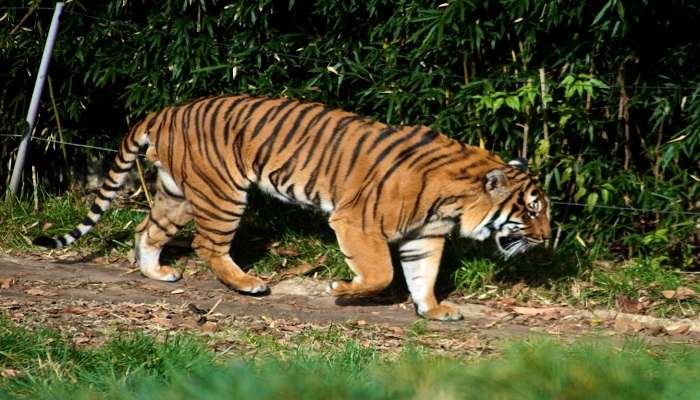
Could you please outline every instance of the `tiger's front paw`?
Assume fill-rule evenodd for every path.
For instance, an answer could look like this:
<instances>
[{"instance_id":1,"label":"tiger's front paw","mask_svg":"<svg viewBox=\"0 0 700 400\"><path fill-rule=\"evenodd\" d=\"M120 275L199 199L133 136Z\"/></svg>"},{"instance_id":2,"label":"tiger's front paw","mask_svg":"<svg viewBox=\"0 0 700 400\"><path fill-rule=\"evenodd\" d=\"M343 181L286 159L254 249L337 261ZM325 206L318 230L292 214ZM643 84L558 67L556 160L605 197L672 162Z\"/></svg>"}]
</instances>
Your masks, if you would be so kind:
<instances>
[{"instance_id":1,"label":"tiger's front paw","mask_svg":"<svg viewBox=\"0 0 700 400\"><path fill-rule=\"evenodd\" d=\"M140 268L143 275L149 278L161 281L174 282L180 279L182 275L181 271L177 269L167 266L143 266L143 264Z\"/></svg>"},{"instance_id":2,"label":"tiger's front paw","mask_svg":"<svg viewBox=\"0 0 700 400\"><path fill-rule=\"evenodd\" d=\"M419 315L427 319L433 320L446 321L454 321L463 319L463 316L459 310L456 305L448 302L443 302L433 308L423 312L419 311Z\"/></svg>"}]
</instances>

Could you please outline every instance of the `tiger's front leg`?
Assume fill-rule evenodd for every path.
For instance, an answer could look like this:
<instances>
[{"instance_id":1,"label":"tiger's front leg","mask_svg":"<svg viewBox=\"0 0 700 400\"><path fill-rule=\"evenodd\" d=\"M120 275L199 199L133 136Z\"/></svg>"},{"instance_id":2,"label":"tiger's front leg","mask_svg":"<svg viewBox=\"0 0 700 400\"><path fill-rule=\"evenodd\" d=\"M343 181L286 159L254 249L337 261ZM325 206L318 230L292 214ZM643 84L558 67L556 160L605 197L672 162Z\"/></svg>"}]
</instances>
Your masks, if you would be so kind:
<instances>
[{"instance_id":1,"label":"tiger's front leg","mask_svg":"<svg viewBox=\"0 0 700 400\"><path fill-rule=\"evenodd\" d=\"M433 292L438 273L445 240L445 238L424 238L404 242L399 247L400 258L407 285L418 314L428 319L448 321L462 319L462 316L456 306L447 302L438 303Z\"/></svg>"}]
</instances>

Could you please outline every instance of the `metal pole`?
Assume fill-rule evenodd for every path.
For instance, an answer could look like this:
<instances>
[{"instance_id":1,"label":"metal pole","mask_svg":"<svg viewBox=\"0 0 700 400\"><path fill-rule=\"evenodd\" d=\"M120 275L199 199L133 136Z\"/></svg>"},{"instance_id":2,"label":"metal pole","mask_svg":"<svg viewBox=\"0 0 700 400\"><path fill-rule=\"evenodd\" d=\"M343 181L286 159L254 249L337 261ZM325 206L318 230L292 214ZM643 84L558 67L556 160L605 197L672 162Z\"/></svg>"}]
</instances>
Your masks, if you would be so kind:
<instances>
[{"instance_id":1,"label":"metal pole","mask_svg":"<svg viewBox=\"0 0 700 400\"><path fill-rule=\"evenodd\" d=\"M26 124L23 138L18 149L17 157L13 171L10 185L12 193L16 195L18 190L26 155L27 147L33 131L41 95L58 29L60 15L64 6L63 2L56 3L50 28L41 61L30 104L26 119Z\"/></svg>"}]
</instances>

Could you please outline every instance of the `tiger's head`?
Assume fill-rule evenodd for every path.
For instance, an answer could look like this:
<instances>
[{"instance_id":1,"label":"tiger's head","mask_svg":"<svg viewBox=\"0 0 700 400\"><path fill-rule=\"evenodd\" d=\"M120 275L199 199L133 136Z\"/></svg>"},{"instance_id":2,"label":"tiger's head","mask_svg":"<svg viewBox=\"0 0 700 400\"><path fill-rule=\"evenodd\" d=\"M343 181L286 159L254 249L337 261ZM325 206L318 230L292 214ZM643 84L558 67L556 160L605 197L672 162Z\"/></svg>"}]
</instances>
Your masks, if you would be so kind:
<instances>
[{"instance_id":1,"label":"tiger's head","mask_svg":"<svg viewBox=\"0 0 700 400\"><path fill-rule=\"evenodd\" d=\"M482 183L484 187L484 195L481 199L486 207L485 216L478 224L466 224L472 226L477 225L476 229L471 229L461 232L466 236L482 240L490 236L494 237L499 250L503 256L507 258L527 250L550 239L551 235L550 220L550 202L538 184L537 179L528 172L527 161L520 158L510 162L505 166L488 171L485 175Z\"/></svg>"}]
</instances>

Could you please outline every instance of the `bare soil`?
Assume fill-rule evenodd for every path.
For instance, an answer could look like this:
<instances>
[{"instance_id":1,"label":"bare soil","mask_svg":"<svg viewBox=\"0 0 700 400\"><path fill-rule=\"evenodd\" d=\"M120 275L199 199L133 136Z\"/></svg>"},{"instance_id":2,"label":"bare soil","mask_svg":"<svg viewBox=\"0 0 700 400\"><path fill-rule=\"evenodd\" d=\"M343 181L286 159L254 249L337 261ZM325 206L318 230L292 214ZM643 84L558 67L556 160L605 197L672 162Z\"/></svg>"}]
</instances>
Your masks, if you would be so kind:
<instances>
[{"instance_id":1,"label":"bare soil","mask_svg":"<svg viewBox=\"0 0 700 400\"><path fill-rule=\"evenodd\" d=\"M207 271L187 271L183 279L173 284L146 279L129 263L99 264L68 260L52 261L0 255L0 311L16 322L31 328L46 327L57 329L79 346L99 344L116 331L170 332L184 330L211 336L217 348L246 348L242 332L269 336L276 340L292 342L293 337L315 329L337 328L365 345L397 352L409 342L450 354L487 354L497 352L500 343L512 339L549 336L569 341L588 336L638 337L652 344L675 343L700 344L700 321L696 319L665 319L606 310L583 310L562 304L534 307L518 304L510 299L479 304L454 295L447 299L459 305L465 319L455 322L424 321L417 317L408 296L390 296L351 302L331 297L324 292L326 281L296 276L272 284L269 295L255 297L238 293L225 287Z\"/></svg>"}]
</instances>

